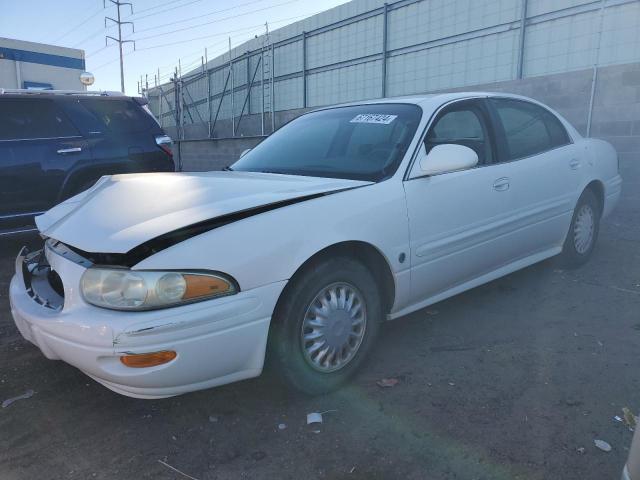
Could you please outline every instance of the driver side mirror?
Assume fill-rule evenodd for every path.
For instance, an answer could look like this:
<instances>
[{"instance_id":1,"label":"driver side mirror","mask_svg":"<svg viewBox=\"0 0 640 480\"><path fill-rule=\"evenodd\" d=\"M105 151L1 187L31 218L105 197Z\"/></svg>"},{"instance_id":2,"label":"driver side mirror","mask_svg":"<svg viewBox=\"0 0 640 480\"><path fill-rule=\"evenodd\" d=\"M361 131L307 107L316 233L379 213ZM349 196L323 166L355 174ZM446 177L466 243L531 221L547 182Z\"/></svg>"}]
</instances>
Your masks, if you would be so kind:
<instances>
[{"instance_id":1,"label":"driver side mirror","mask_svg":"<svg viewBox=\"0 0 640 480\"><path fill-rule=\"evenodd\" d=\"M246 150L242 151L239 157L239 159L241 158L251 151L250 147L249 149L244 149Z\"/></svg>"},{"instance_id":2,"label":"driver side mirror","mask_svg":"<svg viewBox=\"0 0 640 480\"><path fill-rule=\"evenodd\" d=\"M434 146L427 155L424 143L421 148L417 163L418 169L417 168L414 176L432 175L468 169L477 165L478 161L478 156L475 151L468 147L456 144L442 144Z\"/></svg>"}]
</instances>

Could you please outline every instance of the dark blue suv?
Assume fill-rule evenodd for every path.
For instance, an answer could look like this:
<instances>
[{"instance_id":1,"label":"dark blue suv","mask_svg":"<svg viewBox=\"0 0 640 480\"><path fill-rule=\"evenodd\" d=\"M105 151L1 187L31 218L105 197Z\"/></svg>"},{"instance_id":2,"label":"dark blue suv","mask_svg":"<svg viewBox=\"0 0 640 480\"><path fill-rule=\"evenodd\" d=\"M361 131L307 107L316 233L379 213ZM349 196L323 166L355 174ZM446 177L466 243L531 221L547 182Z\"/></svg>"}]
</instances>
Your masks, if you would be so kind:
<instances>
[{"instance_id":1,"label":"dark blue suv","mask_svg":"<svg viewBox=\"0 0 640 480\"><path fill-rule=\"evenodd\" d=\"M0 89L0 235L32 230L34 223L33 218L58 203L88 188L103 175L140 172L175 171L171 148L171 139L167 137L146 106L147 99L106 93L26 92L8 92Z\"/></svg>"}]
</instances>

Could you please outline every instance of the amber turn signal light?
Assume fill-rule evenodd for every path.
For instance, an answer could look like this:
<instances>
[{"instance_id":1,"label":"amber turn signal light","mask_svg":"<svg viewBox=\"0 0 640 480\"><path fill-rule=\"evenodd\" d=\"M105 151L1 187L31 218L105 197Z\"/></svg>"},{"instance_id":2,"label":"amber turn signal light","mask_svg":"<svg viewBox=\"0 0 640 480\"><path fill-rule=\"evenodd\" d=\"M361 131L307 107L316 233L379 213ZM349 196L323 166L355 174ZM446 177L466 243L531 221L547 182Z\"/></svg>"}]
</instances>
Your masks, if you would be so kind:
<instances>
[{"instance_id":1,"label":"amber turn signal light","mask_svg":"<svg viewBox=\"0 0 640 480\"><path fill-rule=\"evenodd\" d=\"M181 300L190 300L204 297L217 296L231 292L234 289L231 283L217 276L190 274L182 274L182 275L186 283L186 290Z\"/></svg>"},{"instance_id":2,"label":"amber turn signal light","mask_svg":"<svg viewBox=\"0 0 640 480\"><path fill-rule=\"evenodd\" d=\"M177 354L175 351L159 351L161 352L156 352L140 354L133 354L121 356L120 360L125 366L133 368L146 368L161 365L169 362L176 358Z\"/></svg>"}]
</instances>

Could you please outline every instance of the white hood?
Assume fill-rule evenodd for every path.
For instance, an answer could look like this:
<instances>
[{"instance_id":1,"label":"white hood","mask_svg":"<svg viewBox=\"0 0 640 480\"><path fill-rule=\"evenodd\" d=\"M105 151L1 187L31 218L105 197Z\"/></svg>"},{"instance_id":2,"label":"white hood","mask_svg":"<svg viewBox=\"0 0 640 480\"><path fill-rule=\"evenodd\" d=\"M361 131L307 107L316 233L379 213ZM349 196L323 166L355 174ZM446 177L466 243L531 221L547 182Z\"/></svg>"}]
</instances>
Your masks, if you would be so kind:
<instances>
[{"instance_id":1,"label":"white hood","mask_svg":"<svg viewBox=\"0 0 640 480\"><path fill-rule=\"evenodd\" d=\"M58 205L36 218L36 224L43 235L88 252L105 253L125 253L142 243L165 233L205 220L263 205L299 197L364 185L371 182L310 177L243 172L225 172L132 174L104 177L90 189Z\"/></svg>"}]
</instances>

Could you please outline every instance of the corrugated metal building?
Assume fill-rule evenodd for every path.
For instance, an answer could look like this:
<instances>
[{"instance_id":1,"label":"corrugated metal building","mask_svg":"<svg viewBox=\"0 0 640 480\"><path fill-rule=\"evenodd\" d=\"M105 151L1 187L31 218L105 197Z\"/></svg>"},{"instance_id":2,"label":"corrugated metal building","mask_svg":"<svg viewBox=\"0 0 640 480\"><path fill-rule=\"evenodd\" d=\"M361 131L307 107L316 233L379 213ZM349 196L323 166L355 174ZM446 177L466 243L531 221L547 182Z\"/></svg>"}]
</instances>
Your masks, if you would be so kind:
<instances>
[{"instance_id":1,"label":"corrugated metal building","mask_svg":"<svg viewBox=\"0 0 640 480\"><path fill-rule=\"evenodd\" d=\"M14 89L19 88L41 88L67 90L85 90L86 88L80 81L80 75L85 69L85 56L83 50L67 48L39 43L4 38L0 38L0 88Z\"/></svg>"}]
</instances>

